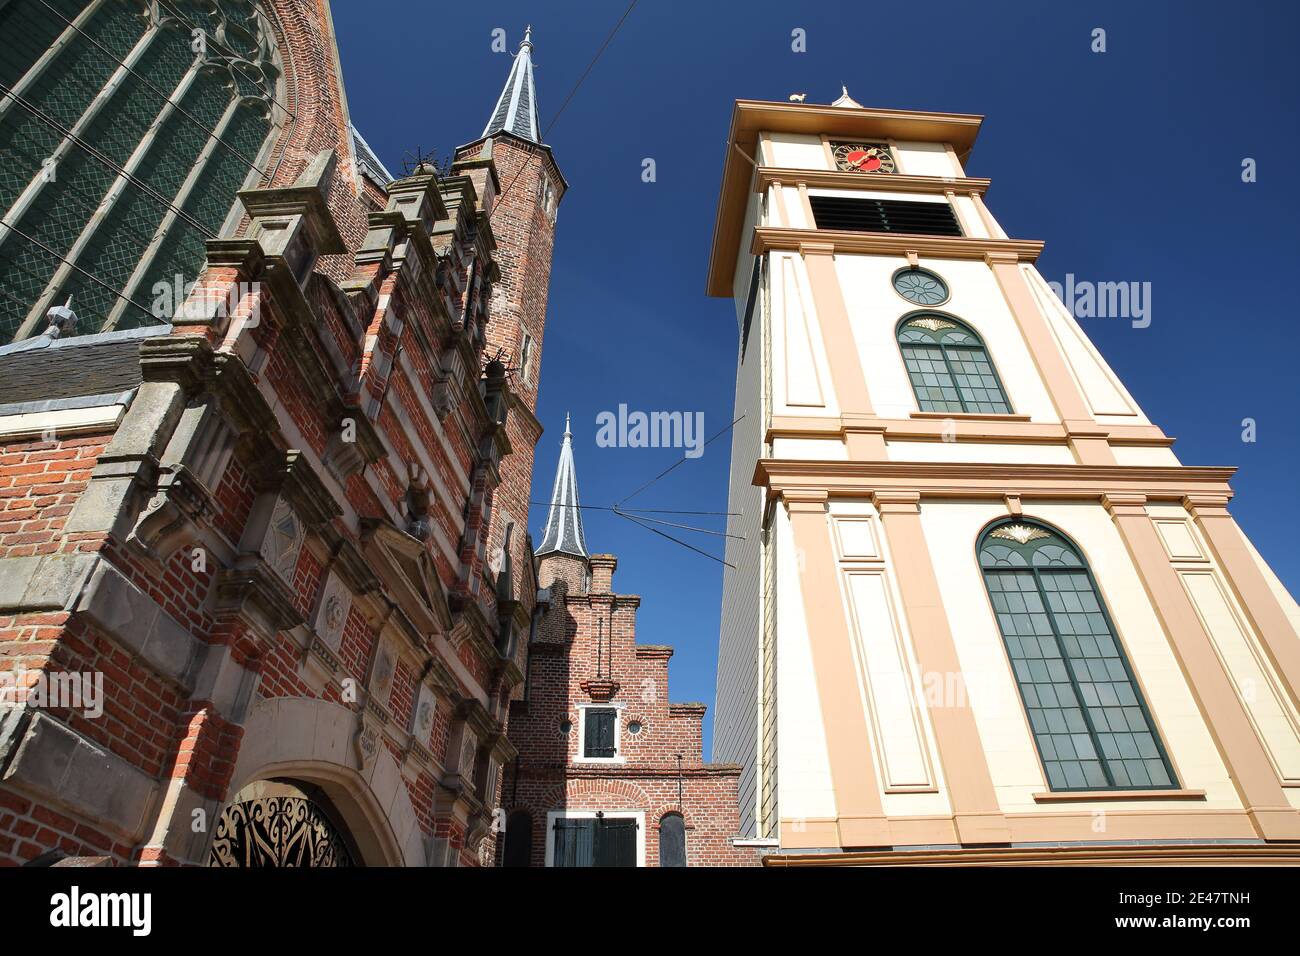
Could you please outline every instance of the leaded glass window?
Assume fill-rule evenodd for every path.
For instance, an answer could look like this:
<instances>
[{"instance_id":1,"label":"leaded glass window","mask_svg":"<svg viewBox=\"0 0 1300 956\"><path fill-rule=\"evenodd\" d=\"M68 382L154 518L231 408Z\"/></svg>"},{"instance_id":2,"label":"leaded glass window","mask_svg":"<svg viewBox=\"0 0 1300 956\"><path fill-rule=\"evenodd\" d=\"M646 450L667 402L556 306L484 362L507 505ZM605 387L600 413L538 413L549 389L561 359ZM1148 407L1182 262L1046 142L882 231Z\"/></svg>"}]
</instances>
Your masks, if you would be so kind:
<instances>
[{"instance_id":1,"label":"leaded glass window","mask_svg":"<svg viewBox=\"0 0 1300 956\"><path fill-rule=\"evenodd\" d=\"M235 193L268 177L273 132L287 120L280 66L271 28L256 0L12 0L0 4L0 34L6 38L0 60L0 246L0 343L40 333L47 309L72 297L81 333L166 322L202 269L208 240L230 234L240 220Z\"/></svg>"},{"instance_id":2,"label":"leaded glass window","mask_svg":"<svg viewBox=\"0 0 1300 956\"><path fill-rule=\"evenodd\" d=\"M979 562L1051 791L1177 788L1175 776L1096 584L1081 553L1059 533L1039 523L1014 520L998 524L985 533L979 546Z\"/></svg>"},{"instance_id":3,"label":"leaded glass window","mask_svg":"<svg viewBox=\"0 0 1300 956\"><path fill-rule=\"evenodd\" d=\"M892 279L893 287L898 294L907 300L923 306L938 306L949 298L949 291L945 282L936 274L928 270L919 268L909 268L897 270Z\"/></svg>"},{"instance_id":4,"label":"leaded glass window","mask_svg":"<svg viewBox=\"0 0 1300 956\"><path fill-rule=\"evenodd\" d=\"M904 362L921 411L1010 414L1011 408L991 360L979 336L970 328L952 317L938 313L918 313L904 318L898 328L897 335Z\"/></svg>"}]
</instances>

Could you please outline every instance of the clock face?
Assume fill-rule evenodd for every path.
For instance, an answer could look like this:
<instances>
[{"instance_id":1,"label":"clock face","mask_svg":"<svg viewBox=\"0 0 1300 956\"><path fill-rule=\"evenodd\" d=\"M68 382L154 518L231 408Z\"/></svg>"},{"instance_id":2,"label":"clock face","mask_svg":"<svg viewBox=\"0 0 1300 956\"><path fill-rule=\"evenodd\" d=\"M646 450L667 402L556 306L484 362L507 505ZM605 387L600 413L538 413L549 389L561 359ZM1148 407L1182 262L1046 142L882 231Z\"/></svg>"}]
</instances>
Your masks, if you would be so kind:
<instances>
[{"instance_id":1,"label":"clock face","mask_svg":"<svg viewBox=\"0 0 1300 956\"><path fill-rule=\"evenodd\" d=\"M893 157L888 144L876 143L838 143L834 145L833 152L837 168L842 171L852 171L874 173L893 173L895 169Z\"/></svg>"}]
</instances>

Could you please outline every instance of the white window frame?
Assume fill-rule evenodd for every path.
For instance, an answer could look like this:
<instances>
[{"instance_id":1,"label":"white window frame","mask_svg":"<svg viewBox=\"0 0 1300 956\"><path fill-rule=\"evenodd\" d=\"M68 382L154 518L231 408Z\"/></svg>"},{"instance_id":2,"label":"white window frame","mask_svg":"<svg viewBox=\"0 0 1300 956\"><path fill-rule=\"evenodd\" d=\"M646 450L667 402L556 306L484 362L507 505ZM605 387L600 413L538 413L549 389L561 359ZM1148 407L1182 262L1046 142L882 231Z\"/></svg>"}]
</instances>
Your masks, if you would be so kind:
<instances>
[{"instance_id":1,"label":"white window frame","mask_svg":"<svg viewBox=\"0 0 1300 956\"><path fill-rule=\"evenodd\" d=\"M594 819L599 812L606 818L619 819L633 819L637 822L636 839L636 866L642 868L646 866L645 855L646 830L645 811L637 810L548 810L546 824L545 867L554 867L554 822L558 819Z\"/></svg>"},{"instance_id":2,"label":"white window frame","mask_svg":"<svg viewBox=\"0 0 1300 956\"><path fill-rule=\"evenodd\" d=\"M624 704L611 702L607 703L579 704L578 741L577 755L573 758L573 763L590 764L621 764L626 763L621 744ZM615 710L615 730L614 739L615 757L585 757L585 733L586 713L588 709Z\"/></svg>"}]
</instances>

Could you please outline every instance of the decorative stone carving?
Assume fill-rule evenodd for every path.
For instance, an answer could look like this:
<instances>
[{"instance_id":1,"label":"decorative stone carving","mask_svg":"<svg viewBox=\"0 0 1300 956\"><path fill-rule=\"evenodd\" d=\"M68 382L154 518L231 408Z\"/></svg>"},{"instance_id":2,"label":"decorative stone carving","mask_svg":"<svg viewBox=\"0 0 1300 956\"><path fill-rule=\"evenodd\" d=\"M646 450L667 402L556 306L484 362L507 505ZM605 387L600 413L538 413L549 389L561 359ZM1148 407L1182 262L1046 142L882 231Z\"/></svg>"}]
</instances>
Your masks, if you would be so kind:
<instances>
[{"instance_id":1,"label":"decorative stone carving","mask_svg":"<svg viewBox=\"0 0 1300 956\"><path fill-rule=\"evenodd\" d=\"M990 537L1002 538L1015 541L1022 545L1036 539L1050 537L1048 533L1040 529L1027 525L1013 524L1000 527L990 533Z\"/></svg>"},{"instance_id":2,"label":"decorative stone carving","mask_svg":"<svg viewBox=\"0 0 1300 956\"><path fill-rule=\"evenodd\" d=\"M317 634L324 644L333 651L338 651L351 607L352 599L351 591L345 582L332 570L327 576L322 592L314 625Z\"/></svg>"},{"instance_id":3,"label":"decorative stone carving","mask_svg":"<svg viewBox=\"0 0 1300 956\"><path fill-rule=\"evenodd\" d=\"M260 551L261 556L268 564L287 584L292 585L298 559L305 536L303 524L286 498L281 496L276 502Z\"/></svg>"},{"instance_id":4,"label":"decorative stone carving","mask_svg":"<svg viewBox=\"0 0 1300 956\"><path fill-rule=\"evenodd\" d=\"M386 645L381 644L377 651L371 681L371 693L372 699L381 704L387 706L392 687L395 668L395 660L392 652Z\"/></svg>"},{"instance_id":5,"label":"decorative stone carving","mask_svg":"<svg viewBox=\"0 0 1300 956\"><path fill-rule=\"evenodd\" d=\"M426 684L422 684L416 706L413 724L413 733L421 744L427 746L431 735L436 715L436 697L432 689Z\"/></svg>"},{"instance_id":6,"label":"decorative stone carving","mask_svg":"<svg viewBox=\"0 0 1300 956\"><path fill-rule=\"evenodd\" d=\"M478 745L478 738L473 732L467 730L463 739L458 766L458 770L465 784L472 789L475 779L475 767Z\"/></svg>"},{"instance_id":7,"label":"decorative stone carving","mask_svg":"<svg viewBox=\"0 0 1300 956\"><path fill-rule=\"evenodd\" d=\"M360 718L355 740L358 758L364 768L368 769L372 766L381 746L380 735L380 728L369 720L363 714Z\"/></svg>"}]
</instances>

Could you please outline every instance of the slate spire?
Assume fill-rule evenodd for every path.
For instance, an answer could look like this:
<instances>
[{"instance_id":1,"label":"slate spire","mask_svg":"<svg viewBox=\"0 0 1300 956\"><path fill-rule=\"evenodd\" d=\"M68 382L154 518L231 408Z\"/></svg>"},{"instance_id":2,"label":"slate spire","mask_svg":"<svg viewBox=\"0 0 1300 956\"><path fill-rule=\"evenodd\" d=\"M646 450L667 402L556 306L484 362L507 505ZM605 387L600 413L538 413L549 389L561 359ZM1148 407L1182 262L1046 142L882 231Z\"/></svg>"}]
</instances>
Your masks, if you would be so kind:
<instances>
[{"instance_id":1,"label":"slate spire","mask_svg":"<svg viewBox=\"0 0 1300 956\"><path fill-rule=\"evenodd\" d=\"M566 424L547 521L541 544L537 552L538 557L553 553L561 553L583 558L588 558L583 529L574 462L569 418L566 413Z\"/></svg>"},{"instance_id":2,"label":"slate spire","mask_svg":"<svg viewBox=\"0 0 1300 956\"><path fill-rule=\"evenodd\" d=\"M485 138L499 132L507 132L529 141L540 144L541 138L531 56L532 46L530 25L515 57L505 85L481 137Z\"/></svg>"}]
</instances>

